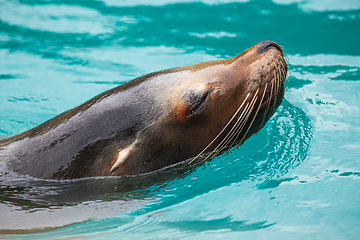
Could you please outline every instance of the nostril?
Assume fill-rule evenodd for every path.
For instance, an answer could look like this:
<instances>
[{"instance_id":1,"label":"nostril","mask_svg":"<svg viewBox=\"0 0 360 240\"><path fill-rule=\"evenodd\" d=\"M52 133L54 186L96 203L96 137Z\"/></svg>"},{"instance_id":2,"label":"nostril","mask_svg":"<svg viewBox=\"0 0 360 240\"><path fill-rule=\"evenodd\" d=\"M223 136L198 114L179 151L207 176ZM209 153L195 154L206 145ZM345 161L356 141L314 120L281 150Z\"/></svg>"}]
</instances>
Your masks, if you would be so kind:
<instances>
[{"instance_id":1,"label":"nostril","mask_svg":"<svg viewBox=\"0 0 360 240\"><path fill-rule=\"evenodd\" d=\"M260 53L266 52L268 50L272 48L275 48L281 52L282 52L282 50L280 46L274 42L272 41L266 40L259 43L262 44L258 47L257 51Z\"/></svg>"}]
</instances>

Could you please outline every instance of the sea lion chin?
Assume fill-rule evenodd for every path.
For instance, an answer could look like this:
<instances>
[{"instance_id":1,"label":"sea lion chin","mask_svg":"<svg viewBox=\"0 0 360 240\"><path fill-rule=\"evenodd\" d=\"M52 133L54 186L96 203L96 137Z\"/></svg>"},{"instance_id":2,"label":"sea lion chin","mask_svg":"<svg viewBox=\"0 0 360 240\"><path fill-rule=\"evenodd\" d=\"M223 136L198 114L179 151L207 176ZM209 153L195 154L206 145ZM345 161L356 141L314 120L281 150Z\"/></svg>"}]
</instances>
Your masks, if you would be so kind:
<instances>
[{"instance_id":1,"label":"sea lion chin","mask_svg":"<svg viewBox=\"0 0 360 240\"><path fill-rule=\"evenodd\" d=\"M157 72L140 77L118 87L101 94L76 108L62 114L26 132L0 141L0 157L6 164L8 170L41 178L51 178L64 179L97 176L109 176L136 175L156 171L186 161L190 164L194 162L210 159L224 151L241 144L253 134L260 130L275 111L281 102L284 94L284 83L287 72L287 66L281 47L270 41L263 41L230 59L200 63Z\"/></svg>"}]
</instances>

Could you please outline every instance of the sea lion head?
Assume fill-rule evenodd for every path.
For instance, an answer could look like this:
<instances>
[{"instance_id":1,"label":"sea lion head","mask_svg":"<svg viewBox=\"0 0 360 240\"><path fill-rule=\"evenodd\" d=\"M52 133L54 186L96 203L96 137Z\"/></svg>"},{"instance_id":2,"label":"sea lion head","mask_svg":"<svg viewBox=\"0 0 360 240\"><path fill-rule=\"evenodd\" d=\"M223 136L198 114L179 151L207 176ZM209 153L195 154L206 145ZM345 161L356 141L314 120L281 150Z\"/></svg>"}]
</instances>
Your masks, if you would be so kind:
<instances>
[{"instance_id":1,"label":"sea lion head","mask_svg":"<svg viewBox=\"0 0 360 240\"><path fill-rule=\"evenodd\" d=\"M115 175L135 175L158 170L178 163L187 160L191 162L198 159L210 159L222 152L242 143L253 134L260 130L281 103L284 93L284 83L287 72L287 66L282 49L279 45L271 41L263 41L254 46L235 57L225 60L206 62L163 71L151 75L147 80L148 95L154 100L156 107L150 107L148 124L142 128L126 146L120 148L112 160L107 165L107 171Z\"/></svg>"}]
</instances>

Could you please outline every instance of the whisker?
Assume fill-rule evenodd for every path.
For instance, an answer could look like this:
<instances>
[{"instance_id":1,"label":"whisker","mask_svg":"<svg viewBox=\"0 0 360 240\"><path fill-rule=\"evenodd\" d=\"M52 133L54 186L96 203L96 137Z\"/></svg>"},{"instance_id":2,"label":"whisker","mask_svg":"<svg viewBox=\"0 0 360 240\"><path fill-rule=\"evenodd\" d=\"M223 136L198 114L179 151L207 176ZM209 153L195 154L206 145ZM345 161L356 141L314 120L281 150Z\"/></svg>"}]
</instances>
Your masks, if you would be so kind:
<instances>
[{"instance_id":1,"label":"whisker","mask_svg":"<svg viewBox=\"0 0 360 240\"><path fill-rule=\"evenodd\" d=\"M225 137L221 143L215 148L213 152L224 149L227 144L234 138L233 135L236 132L239 125L241 126L243 118L241 116L247 113L251 107L251 104L248 103L245 108L244 110L238 118L238 119L232 128L229 132Z\"/></svg>"},{"instance_id":2,"label":"whisker","mask_svg":"<svg viewBox=\"0 0 360 240\"><path fill-rule=\"evenodd\" d=\"M271 82L271 90L269 96L263 116L260 126L260 128L262 128L265 122L265 120L267 116L268 111L269 111L273 96L274 94L275 96L276 90L275 83L273 82ZM267 84L271 79L270 74L269 72L268 76L269 80L268 78Z\"/></svg>"},{"instance_id":3,"label":"whisker","mask_svg":"<svg viewBox=\"0 0 360 240\"><path fill-rule=\"evenodd\" d=\"M260 127L262 127L265 121L267 114L268 110L269 111L272 100L273 95L275 95L276 89L275 85L272 81L271 85L271 89L268 102L267 101L267 106L265 110L265 111ZM268 82L270 82L270 74L267 76L269 77Z\"/></svg>"},{"instance_id":4,"label":"whisker","mask_svg":"<svg viewBox=\"0 0 360 240\"><path fill-rule=\"evenodd\" d=\"M204 156L200 158L205 161L206 160L214 157L226 149L229 150L235 145L239 146L243 144L250 130L253 126L255 121L258 117L262 104L264 103L265 107L259 128L260 129L263 127L269 114L273 112L278 103L279 94L283 91L284 87L288 72L288 60L286 55L282 58L275 58L270 65L268 64L267 74L260 73L261 79L257 79L258 86L254 94L251 93L252 87L255 87L256 80L252 81L251 88L247 95L231 118L211 142L195 157L189 161L190 164L204 154ZM218 145L216 145L210 153L205 153L223 134L225 135ZM263 88L263 92L260 99L259 88ZM264 88L261 86L264 79L266 80ZM240 141L237 140L246 128L245 132L241 137ZM255 104L258 104L255 113ZM250 116L252 116L251 121L248 123ZM251 94L253 96L251 100L249 100ZM228 133L224 133L229 128ZM267 98L264 98L266 94Z\"/></svg>"},{"instance_id":5,"label":"whisker","mask_svg":"<svg viewBox=\"0 0 360 240\"><path fill-rule=\"evenodd\" d=\"M229 149L233 147L239 135L242 131L248 119L251 114L253 107L258 97L256 96L258 92L258 88L257 91L255 94L256 97L254 97L249 105L250 106L248 110L245 113L245 111L239 116L238 121L234 126L234 130L233 132L234 134L232 138L228 140L225 146L232 141L232 142L228 148ZM242 116L245 115L245 117Z\"/></svg>"},{"instance_id":6,"label":"whisker","mask_svg":"<svg viewBox=\"0 0 360 240\"><path fill-rule=\"evenodd\" d=\"M274 84L271 84L271 89L268 101L266 105L266 106L263 116L260 126L261 129L265 121L267 114L267 113L269 110L272 98L274 86ZM268 82L267 83L268 85ZM267 89L267 86L266 87Z\"/></svg>"},{"instance_id":7,"label":"whisker","mask_svg":"<svg viewBox=\"0 0 360 240\"><path fill-rule=\"evenodd\" d=\"M234 130L237 126L239 122L239 120L241 120L243 119L242 115L247 114L249 111L254 102L254 98L253 98L250 103L250 104L248 103L243 111L238 118L238 119L232 128L220 143L212 152L209 156L212 157L216 156L217 154L223 150L226 146L233 138L232 136L234 132ZM257 90L255 94L256 95L257 95L258 89ZM247 107L249 106L250 108ZM247 121L246 119L245 122Z\"/></svg>"},{"instance_id":8,"label":"whisker","mask_svg":"<svg viewBox=\"0 0 360 240\"><path fill-rule=\"evenodd\" d=\"M288 77L288 81L285 82L285 86L286 88L290 88L290 82L291 74L291 70L287 71L286 70L288 67L289 66L288 61L287 59L280 61L281 65L282 65L281 70L283 72L284 76L284 81ZM287 77L287 73L289 76Z\"/></svg>"},{"instance_id":9,"label":"whisker","mask_svg":"<svg viewBox=\"0 0 360 240\"><path fill-rule=\"evenodd\" d=\"M243 125L242 125L240 130L238 131L234 141L231 147L233 146L243 130L243 129L245 126L245 124L250 116L251 112L247 115L247 116L245 121ZM266 83L265 88L265 92L264 90L263 96L260 102L260 106L262 104L263 98L265 93L267 89L268 83ZM237 147L238 146L242 145L244 137L237 143ZM243 135L246 136L247 132ZM256 112L255 116L255 118L257 114ZM250 126L252 125L251 123Z\"/></svg>"},{"instance_id":10,"label":"whisker","mask_svg":"<svg viewBox=\"0 0 360 240\"><path fill-rule=\"evenodd\" d=\"M225 126L219 133L204 149L194 158L190 161L189 160L189 164L196 160L198 158L214 143L225 130L233 120L240 110L250 95L250 92L249 92L246 97L241 104L235 113Z\"/></svg>"},{"instance_id":11,"label":"whisker","mask_svg":"<svg viewBox=\"0 0 360 240\"><path fill-rule=\"evenodd\" d=\"M274 99L273 103L274 101L273 107L276 104L279 91L280 91L280 87L278 83L280 82L277 81L277 77L278 75L275 67L274 71L274 75L273 79L274 79L273 83L275 86ZM277 63L278 65L278 62L276 59Z\"/></svg>"},{"instance_id":12,"label":"whisker","mask_svg":"<svg viewBox=\"0 0 360 240\"><path fill-rule=\"evenodd\" d=\"M267 88L267 83L266 86L264 87L266 87L264 91L261 99L257 109L255 115L252 120L247 130L242 138L239 143L239 145L242 144L247 134L255 120L257 116L259 110L262 104Z\"/></svg>"}]
</instances>

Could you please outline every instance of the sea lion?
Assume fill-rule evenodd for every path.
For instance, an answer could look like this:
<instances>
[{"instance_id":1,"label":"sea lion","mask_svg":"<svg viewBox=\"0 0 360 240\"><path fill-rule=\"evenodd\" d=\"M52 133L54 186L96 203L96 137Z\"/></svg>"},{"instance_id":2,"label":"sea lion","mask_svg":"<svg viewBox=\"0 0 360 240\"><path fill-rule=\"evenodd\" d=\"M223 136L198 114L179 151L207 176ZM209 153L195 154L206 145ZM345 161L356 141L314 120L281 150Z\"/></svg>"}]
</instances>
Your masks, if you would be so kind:
<instances>
[{"instance_id":1,"label":"sea lion","mask_svg":"<svg viewBox=\"0 0 360 240\"><path fill-rule=\"evenodd\" d=\"M135 79L99 95L76 108L62 114L26 132L0 141L0 158L6 165L7 170L42 178L66 179L97 176L106 176L137 175L157 171L187 160L189 164L197 160L207 160L236 145L240 145L253 134L261 129L274 112L281 102L284 94L284 83L287 72L287 66L281 47L272 41L263 41L233 58L185 66L152 73Z\"/></svg>"}]
</instances>

